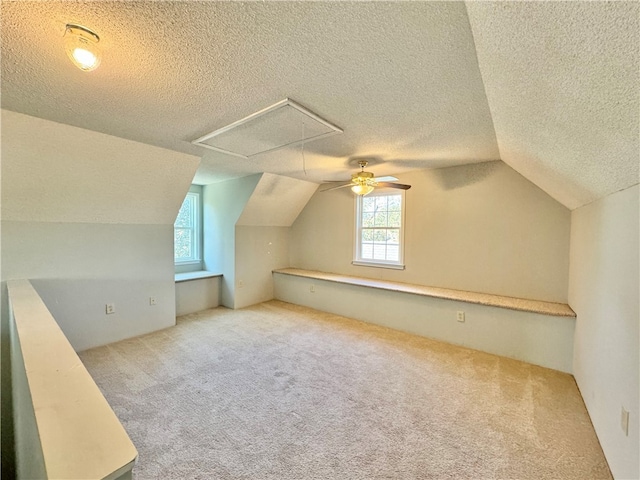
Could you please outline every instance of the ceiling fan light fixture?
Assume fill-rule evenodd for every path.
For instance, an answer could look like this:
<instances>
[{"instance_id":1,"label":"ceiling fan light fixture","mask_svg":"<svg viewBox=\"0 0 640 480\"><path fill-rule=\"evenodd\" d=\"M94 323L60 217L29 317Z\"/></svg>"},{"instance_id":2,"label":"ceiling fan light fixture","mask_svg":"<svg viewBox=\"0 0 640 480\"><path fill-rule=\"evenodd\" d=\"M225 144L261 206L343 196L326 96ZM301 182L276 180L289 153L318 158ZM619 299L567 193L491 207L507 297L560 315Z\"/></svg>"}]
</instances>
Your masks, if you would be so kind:
<instances>
[{"instance_id":1,"label":"ceiling fan light fixture","mask_svg":"<svg viewBox=\"0 0 640 480\"><path fill-rule=\"evenodd\" d=\"M97 68L100 63L100 50L97 45L100 40L99 36L94 32L86 27L75 24L67 24L64 36L64 44L66 53L74 64L83 71L91 71Z\"/></svg>"},{"instance_id":2,"label":"ceiling fan light fixture","mask_svg":"<svg viewBox=\"0 0 640 480\"><path fill-rule=\"evenodd\" d=\"M358 195L364 196L370 193L374 190L374 187L370 185L364 184L359 184L357 185L353 185L351 188L352 192Z\"/></svg>"},{"instance_id":3,"label":"ceiling fan light fixture","mask_svg":"<svg viewBox=\"0 0 640 480\"><path fill-rule=\"evenodd\" d=\"M406 190L412 187L406 184L394 183L398 179L390 176L382 177L375 177L373 173L364 171L364 168L368 165L368 161L364 160L360 160L357 164L361 167L361 171L351 176L351 180L347 182L334 181L326 182L336 185L330 188L326 188L320 191L325 192L346 187L350 187L351 191L357 195L364 196L372 192L376 187L387 188L392 188Z\"/></svg>"}]
</instances>

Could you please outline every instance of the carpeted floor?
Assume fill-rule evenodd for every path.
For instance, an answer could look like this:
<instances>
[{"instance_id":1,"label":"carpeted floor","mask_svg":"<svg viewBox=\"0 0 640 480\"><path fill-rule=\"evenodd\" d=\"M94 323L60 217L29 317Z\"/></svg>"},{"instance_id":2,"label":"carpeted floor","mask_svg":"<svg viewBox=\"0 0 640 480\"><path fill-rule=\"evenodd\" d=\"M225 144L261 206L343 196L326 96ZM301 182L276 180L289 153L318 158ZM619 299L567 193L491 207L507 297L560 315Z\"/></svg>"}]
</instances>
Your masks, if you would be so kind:
<instances>
[{"instance_id":1,"label":"carpeted floor","mask_svg":"<svg viewBox=\"0 0 640 480\"><path fill-rule=\"evenodd\" d=\"M574 381L570 375L281 302L273 301L241 310L215 309L179 318L177 327L83 352L82 359L138 448L139 458L134 473L136 480L149 479L440 479L517 478L544 479L611 479L607 464Z\"/></svg>"}]
</instances>

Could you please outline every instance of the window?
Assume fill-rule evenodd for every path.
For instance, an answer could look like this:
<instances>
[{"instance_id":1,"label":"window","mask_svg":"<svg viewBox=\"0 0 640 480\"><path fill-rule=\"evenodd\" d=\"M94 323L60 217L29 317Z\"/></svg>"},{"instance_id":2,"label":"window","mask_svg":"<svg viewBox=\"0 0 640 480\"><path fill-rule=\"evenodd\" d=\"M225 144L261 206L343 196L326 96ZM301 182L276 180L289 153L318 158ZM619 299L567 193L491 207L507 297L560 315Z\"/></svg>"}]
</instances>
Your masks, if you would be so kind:
<instances>
[{"instance_id":1,"label":"window","mask_svg":"<svg viewBox=\"0 0 640 480\"><path fill-rule=\"evenodd\" d=\"M194 185L187 194L177 216L174 226L174 259L177 269L180 265L179 271L200 270L201 266L201 244L202 246L201 237L201 196L200 187Z\"/></svg>"},{"instance_id":2,"label":"window","mask_svg":"<svg viewBox=\"0 0 640 480\"><path fill-rule=\"evenodd\" d=\"M355 252L353 264L357 265L374 266L403 269L403 235L404 213L404 191L376 190L367 196L356 196L356 229Z\"/></svg>"}]
</instances>

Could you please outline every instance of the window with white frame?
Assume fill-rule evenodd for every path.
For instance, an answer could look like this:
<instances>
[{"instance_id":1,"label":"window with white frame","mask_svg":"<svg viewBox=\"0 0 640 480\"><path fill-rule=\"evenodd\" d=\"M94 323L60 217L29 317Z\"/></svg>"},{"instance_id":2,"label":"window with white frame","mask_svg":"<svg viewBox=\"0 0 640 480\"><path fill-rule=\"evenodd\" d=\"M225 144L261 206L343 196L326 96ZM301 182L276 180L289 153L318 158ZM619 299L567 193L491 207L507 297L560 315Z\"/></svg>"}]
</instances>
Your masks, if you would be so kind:
<instances>
[{"instance_id":1,"label":"window with white frame","mask_svg":"<svg viewBox=\"0 0 640 480\"><path fill-rule=\"evenodd\" d=\"M405 198L404 191L392 190L377 190L365 196L356 195L356 228L355 251L353 264L358 265L387 267L400 269L404 268L403 248L404 226L404 203Z\"/></svg>"},{"instance_id":2,"label":"window with white frame","mask_svg":"<svg viewBox=\"0 0 640 480\"><path fill-rule=\"evenodd\" d=\"M200 270L202 258L201 253L202 249L201 234L202 229L201 210L201 193L198 188L191 187L185 198L174 223L174 261L177 267L185 267L180 270Z\"/></svg>"}]
</instances>

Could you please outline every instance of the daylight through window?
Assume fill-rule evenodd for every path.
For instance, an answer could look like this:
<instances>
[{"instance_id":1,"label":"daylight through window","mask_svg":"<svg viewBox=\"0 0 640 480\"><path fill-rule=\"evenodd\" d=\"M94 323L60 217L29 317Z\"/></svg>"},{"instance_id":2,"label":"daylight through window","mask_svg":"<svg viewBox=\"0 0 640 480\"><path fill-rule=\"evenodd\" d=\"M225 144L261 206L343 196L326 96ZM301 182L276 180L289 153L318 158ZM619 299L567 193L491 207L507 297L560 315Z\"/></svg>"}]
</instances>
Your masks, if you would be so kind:
<instances>
[{"instance_id":1,"label":"daylight through window","mask_svg":"<svg viewBox=\"0 0 640 480\"><path fill-rule=\"evenodd\" d=\"M200 231L200 195L195 192L188 192L177 216L174 226L174 259L176 264L199 263L201 259L199 245Z\"/></svg>"},{"instance_id":2,"label":"daylight through window","mask_svg":"<svg viewBox=\"0 0 640 480\"><path fill-rule=\"evenodd\" d=\"M403 215L404 192L376 191L366 196L360 196L356 197L357 207L357 229L355 255L354 264L372 264L397 268L403 265Z\"/></svg>"}]
</instances>

